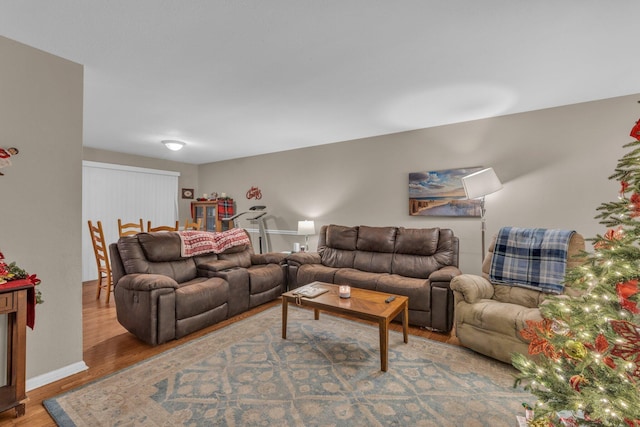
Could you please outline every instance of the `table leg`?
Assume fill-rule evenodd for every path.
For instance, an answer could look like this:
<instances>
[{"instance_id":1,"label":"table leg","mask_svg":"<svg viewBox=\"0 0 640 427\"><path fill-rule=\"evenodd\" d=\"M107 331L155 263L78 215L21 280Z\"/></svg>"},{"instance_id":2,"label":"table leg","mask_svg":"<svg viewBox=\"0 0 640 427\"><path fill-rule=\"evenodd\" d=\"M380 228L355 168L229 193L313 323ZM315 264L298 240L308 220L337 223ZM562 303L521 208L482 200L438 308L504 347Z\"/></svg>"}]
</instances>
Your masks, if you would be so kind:
<instances>
[{"instance_id":1,"label":"table leg","mask_svg":"<svg viewBox=\"0 0 640 427\"><path fill-rule=\"evenodd\" d=\"M408 302L406 302L404 306L403 315L403 331L404 343L408 343Z\"/></svg>"},{"instance_id":2,"label":"table leg","mask_svg":"<svg viewBox=\"0 0 640 427\"><path fill-rule=\"evenodd\" d=\"M388 324L387 320L382 319L379 323L380 346L381 368L382 372L386 372L388 367L388 343L389 337Z\"/></svg>"},{"instance_id":3,"label":"table leg","mask_svg":"<svg viewBox=\"0 0 640 427\"><path fill-rule=\"evenodd\" d=\"M315 320L319 320L320 310L316 309L314 309L314 318Z\"/></svg>"},{"instance_id":4,"label":"table leg","mask_svg":"<svg viewBox=\"0 0 640 427\"><path fill-rule=\"evenodd\" d=\"M288 310L288 301L286 297L282 297L282 339L286 339L287 318Z\"/></svg>"}]
</instances>

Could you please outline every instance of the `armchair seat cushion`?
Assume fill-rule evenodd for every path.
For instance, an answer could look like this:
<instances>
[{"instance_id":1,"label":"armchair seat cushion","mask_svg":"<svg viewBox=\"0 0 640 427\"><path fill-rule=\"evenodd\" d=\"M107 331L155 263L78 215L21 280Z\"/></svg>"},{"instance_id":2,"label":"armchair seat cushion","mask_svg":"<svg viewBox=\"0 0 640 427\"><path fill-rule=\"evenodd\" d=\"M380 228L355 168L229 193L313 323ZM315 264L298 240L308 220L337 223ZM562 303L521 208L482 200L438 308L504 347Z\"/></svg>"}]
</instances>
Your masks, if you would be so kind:
<instances>
[{"instance_id":1,"label":"armchair seat cushion","mask_svg":"<svg viewBox=\"0 0 640 427\"><path fill-rule=\"evenodd\" d=\"M500 302L515 304L530 308L537 308L543 302L546 297L546 293L529 289L505 285L494 284L494 294L493 299Z\"/></svg>"},{"instance_id":2,"label":"armchair seat cushion","mask_svg":"<svg viewBox=\"0 0 640 427\"><path fill-rule=\"evenodd\" d=\"M541 319L540 313L538 309L525 307L520 305L508 303L501 303L494 300L484 299L476 303L466 305L466 309L461 310L461 314L457 320L460 324L467 324L482 329L511 337L526 343L526 342L520 335L519 331L526 328L526 320L533 320L537 321Z\"/></svg>"}]
</instances>

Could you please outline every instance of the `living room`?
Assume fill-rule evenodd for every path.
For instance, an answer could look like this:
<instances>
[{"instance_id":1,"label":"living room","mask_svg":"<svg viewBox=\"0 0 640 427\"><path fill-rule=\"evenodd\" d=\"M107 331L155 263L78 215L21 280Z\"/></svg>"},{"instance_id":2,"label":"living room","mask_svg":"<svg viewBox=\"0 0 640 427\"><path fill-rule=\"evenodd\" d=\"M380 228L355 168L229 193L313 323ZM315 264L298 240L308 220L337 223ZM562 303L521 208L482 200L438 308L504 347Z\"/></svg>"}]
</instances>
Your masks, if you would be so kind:
<instances>
[{"instance_id":1,"label":"living room","mask_svg":"<svg viewBox=\"0 0 640 427\"><path fill-rule=\"evenodd\" d=\"M596 208L602 201L614 199L619 187L608 179L623 151L622 145L630 141L628 131L640 115L638 90L586 102L340 142L331 144L198 165L83 147L83 74L88 71L80 65L2 37L0 43L3 60L0 67L3 144L19 146L20 154L0 179L3 197L0 233L3 237L0 249L9 259L41 277L45 303L37 307L36 328L27 335L27 379L33 387L84 369L82 351L81 256L82 214L82 160L97 161L181 172L180 188L194 188L196 195L214 191L225 192L236 200L238 212L256 203L245 198L246 190L258 185L271 215L270 228L294 231L298 220L313 219L317 224L390 225L413 227L448 227L460 238L460 269L470 273L480 272L480 224L478 218L411 217L408 213L407 176L411 172L475 166L493 167L505 188L487 197L487 232L490 237L503 225L571 228L589 238L604 231L594 218ZM288 250L297 237L274 235L273 250ZM188 201L180 200L180 221L188 216ZM630 67L626 62L611 64L620 71ZM311 249L315 248L317 236L311 236Z\"/></svg>"}]
</instances>

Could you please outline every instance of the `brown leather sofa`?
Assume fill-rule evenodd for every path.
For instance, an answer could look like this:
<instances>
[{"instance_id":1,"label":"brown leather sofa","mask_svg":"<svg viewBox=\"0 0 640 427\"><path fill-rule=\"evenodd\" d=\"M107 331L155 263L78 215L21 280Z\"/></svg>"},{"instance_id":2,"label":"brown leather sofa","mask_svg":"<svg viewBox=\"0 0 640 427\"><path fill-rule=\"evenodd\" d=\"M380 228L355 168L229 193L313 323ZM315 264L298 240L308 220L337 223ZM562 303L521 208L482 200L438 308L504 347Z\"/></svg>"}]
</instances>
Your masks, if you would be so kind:
<instances>
[{"instance_id":1,"label":"brown leather sofa","mask_svg":"<svg viewBox=\"0 0 640 427\"><path fill-rule=\"evenodd\" d=\"M413 229L401 227L384 227L324 225L319 232L318 252L301 252L287 256L289 290L316 281L351 286L409 297L409 320L411 324L446 332L450 331L453 321L453 295L449 286L451 279L461 273L458 267L458 239L450 229L431 228L427 229Z\"/></svg>"},{"instance_id":2,"label":"brown leather sofa","mask_svg":"<svg viewBox=\"0 0 640 427\"><path fill-rule=\"evenodd\" d=\"M285 254L275 253L255 254L250 244L231 248L219 254L205 254L186 258L181 256L181 241L178 232L160 232L156 233L141 233L134 236L120 238L118 242L110 245L110 250L117 319L130 332L146 343L154 345L176 339L279 297L285 289L286 277Z\"/></svg>"}]
</instances>

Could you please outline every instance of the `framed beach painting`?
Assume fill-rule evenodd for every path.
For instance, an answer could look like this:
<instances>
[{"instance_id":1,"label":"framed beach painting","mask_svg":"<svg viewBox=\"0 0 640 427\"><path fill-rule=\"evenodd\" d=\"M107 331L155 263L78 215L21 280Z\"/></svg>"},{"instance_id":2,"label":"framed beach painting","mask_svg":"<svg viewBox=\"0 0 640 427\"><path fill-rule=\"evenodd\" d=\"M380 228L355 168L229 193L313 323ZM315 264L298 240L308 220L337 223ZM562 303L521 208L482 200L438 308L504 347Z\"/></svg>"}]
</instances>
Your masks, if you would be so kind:
<instances>
[{"instance_id":1,"label":"framed beach painting","mask_svg":"<svg viewBox=\"0 0 640 427\"><path fill-rule=\"evenodd\" d=\"M413 216L445 216L468 217L481 217L481 200L474 199L470 200L466 198L461 178L482 169L482 167L470 167L462 168L409 173L409 214Z\"/></svg>"}]
</instances>

